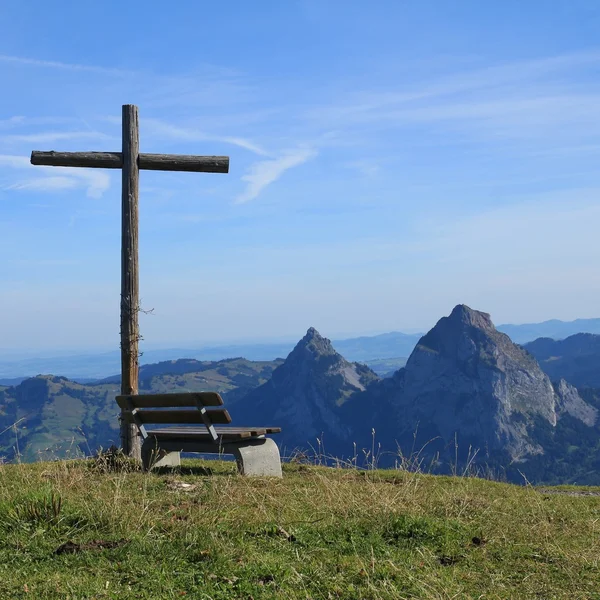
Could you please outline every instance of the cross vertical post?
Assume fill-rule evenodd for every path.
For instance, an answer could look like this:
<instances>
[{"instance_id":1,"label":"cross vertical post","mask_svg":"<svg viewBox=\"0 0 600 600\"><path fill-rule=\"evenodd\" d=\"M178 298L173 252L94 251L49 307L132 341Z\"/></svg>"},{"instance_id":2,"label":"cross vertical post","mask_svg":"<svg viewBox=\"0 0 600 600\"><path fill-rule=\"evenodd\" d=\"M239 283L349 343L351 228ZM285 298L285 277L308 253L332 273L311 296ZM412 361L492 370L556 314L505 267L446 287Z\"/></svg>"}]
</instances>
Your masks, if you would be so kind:
<instances>
[{"instance_id":1,"label":"cross vertical post","mask_svg":"<svg viewBox=\"0 0 600 600\"><path fill-rule=\"evenodd\" d=\"M122 169L122 233L120 322L121 372L121 396L138 395L139 356L138 343L140 338L138 321L140 308L139 294L138 247L138 220L139 170L229 173L229 156L209 156L139 153L139 140L138 108L134 105L122 105L122 152L100 152L96 151L76 152L32 151L30 164L45 166ZM123 451L136 459L141 459L141 448L137 425L126 423L121 410L120 432Z\"/></svg>"},{"instance_id":2,"label":"cross vertical post","mask_svg":"<svg viewBox=\"0 0 600 600\"><path fill-rule=\"evenodd\" d=\"M138 165L139 145L139 126L137 105L123 105L122 110L122 221L120 327L121 365L121 395L138 395L139 315L138 225L139 221L139 169ZM141 448L137 427L121 418L120 431L123 452L141 461Z\"/></svg>"}]
</instances>

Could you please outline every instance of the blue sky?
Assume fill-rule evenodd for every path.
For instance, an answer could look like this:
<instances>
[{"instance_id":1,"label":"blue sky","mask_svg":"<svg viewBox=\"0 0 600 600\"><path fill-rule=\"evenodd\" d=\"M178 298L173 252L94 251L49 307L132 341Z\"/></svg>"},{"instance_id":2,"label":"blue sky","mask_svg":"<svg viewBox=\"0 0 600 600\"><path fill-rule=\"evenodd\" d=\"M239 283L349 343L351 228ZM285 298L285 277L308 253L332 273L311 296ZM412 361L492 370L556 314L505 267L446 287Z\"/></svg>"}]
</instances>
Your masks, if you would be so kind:
<instances>
[{"instance_id":1,"label":"blue sky","mask_svg":"<svg viewBox=\"0 0 600 600\"><path fill-rule=\"evenodd\" d=\"M117 348L120 275L120 173L116 171L34 167L28 164L31 150L120 150L120 105L132 102L140 107L141 151L230 155L230 174L142 172L140 195L140 279L143 307L155 311L140 320L147 347L299 337L312 325L328 336L427 329L460 302L491 313L496 323L599 317L600 293L598 227L600 219L600 3L593 1L413 1L301 0L212 3L196 2L47 2L5 0L0 6L0 218L2 349Z\"/></svg>"}]
</instances>

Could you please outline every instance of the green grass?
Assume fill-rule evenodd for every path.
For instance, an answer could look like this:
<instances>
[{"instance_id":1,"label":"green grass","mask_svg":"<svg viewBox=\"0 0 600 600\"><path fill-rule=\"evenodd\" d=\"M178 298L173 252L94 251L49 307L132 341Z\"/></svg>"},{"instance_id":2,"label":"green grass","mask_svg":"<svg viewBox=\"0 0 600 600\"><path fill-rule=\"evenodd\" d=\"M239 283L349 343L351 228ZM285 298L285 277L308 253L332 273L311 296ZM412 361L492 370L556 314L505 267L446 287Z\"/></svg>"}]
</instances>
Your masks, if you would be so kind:
<instances>
[{"instance_id":1,"label":"green grass","mask_svg":"<svg viewBox=\"0 0 600 600\"><path fill-rule=\"evenodd\" d=\"M546 494L535 489L470 478L452 478L397 471L364 471L292 464L285 466L283 480L239 477L232 463L189 461L178 471L146 475L139 472L101 472L89 462L64 462L0 465L0 598L123 599L201 598L212 599L307 598L318 599L483 598L600 599L600 497ZM67 541L84 546L78 552L54 552ZM195 485L188 491L176 489L174 481Z\"/></svg>"}]
</instances>

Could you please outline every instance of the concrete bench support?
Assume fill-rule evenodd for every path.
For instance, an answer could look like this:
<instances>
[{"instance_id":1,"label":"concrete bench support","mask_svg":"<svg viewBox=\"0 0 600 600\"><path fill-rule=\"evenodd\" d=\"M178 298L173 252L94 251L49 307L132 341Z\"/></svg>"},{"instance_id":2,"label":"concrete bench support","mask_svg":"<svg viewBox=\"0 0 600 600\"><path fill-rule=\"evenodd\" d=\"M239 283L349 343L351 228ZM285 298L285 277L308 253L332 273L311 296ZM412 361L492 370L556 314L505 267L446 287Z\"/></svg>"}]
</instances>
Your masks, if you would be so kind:
<instances>
[{"instance_id":1,"label":"concrete bench support","mask_svg":"<svg viewBox=\"0 0 600 600\"><path fill-rule=\"evenodd\" d=\"M282 472L280 454L277 444L271 438L264 438L260 439L254 439L244 443L238 443L234 445L233 452L238 466L238 470L241 475L252 476L265 476L282 477Z\"/></svg>"},{"instance_id":2,"label":"concrete bench support","mask_svg":"<svg viewBox=\"0 0 600 600\"><path fill-rule=\"evenodd\" d=\"M172 466L180 466L180 452L186 452L208 454L226 454L235 456L239 474L246 476L259 476L282 477L281 459L277 444L270 438L261 437L248 439L220 445L205 441L201 442L182 440L162 440L158 442L155 438L147 437L142 446L142 456L143 468L147 471L157 467Z\"/></svg>"}]
</instances>

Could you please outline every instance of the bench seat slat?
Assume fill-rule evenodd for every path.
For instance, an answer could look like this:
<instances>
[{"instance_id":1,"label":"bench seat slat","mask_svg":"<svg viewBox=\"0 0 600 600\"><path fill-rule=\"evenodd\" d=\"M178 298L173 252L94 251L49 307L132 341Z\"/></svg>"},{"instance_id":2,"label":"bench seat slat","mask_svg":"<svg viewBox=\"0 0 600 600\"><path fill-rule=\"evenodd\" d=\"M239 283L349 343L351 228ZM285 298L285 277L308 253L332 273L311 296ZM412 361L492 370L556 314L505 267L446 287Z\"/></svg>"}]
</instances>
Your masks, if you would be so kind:
<instances>
[{"instance_id":1,"label":"bench seat slat","mask_svg":"<svg viewBox=\"0 0 600 600\"><path fill-rule=\"evenodd\" d=\"M120 395L116 397L116 401L121 409L127 410L130 408L129 401L130 399L134 408L188 407L197 406L198 402L203 406L212 406L214 407L223 405L223 400L218 392L194 392L192 393L143 394L135 395Z\"/></svg>"},{"instance_id":2,"label":"bench seat slat","mask_svg":"<svg viewBox=\"0 0 600 600\"><path fill-rule=\"evenodd\" d=\"M220 440L224 441L229 440L234 440L260 436L268 434L279 433L282 428L274 427L215 427L215 431ZM210 435L205 429L181 428L167 428L156 430L147 430L148 437L154 437L157 439L188 439L211 440Z\"/></svg>"},{"instance_id":3,"label":"bench seat slat","mask_svg":"<svg viewBox=\"0 0 600 600\"><path fill-rule=\"evenodd\" d=\"M198 409L184 410L155 410L139 409L134 413L142 424L204 424L204 420L202 414ZM225 425L231 423L231 418L229 412L224 408L206 409L205 414L211 423L216 424ZM129 422L136 422L131 411L125 411L122 416Z\"/></svg>"},{"instance_id":4,"label":"bench seat slat","mask_svg":"<svg viewBox=\"0 0 600 600\"><path fill-rule=\"evenodd\" d=\"M249 432L259 431L269 433L277 433L281 432L281 428L277 427L246 427L228 426L226 427L215 427L215 431L218 433L221 432L238 432L242 431ZM177 427L163 429L162 427L159 431L184 431L182 432L191 431L202 431L202 429L193 428Z\"/></svg>"}]
</instances>

